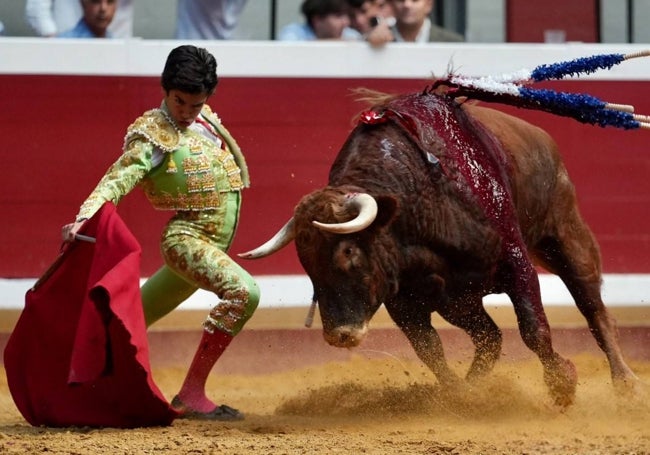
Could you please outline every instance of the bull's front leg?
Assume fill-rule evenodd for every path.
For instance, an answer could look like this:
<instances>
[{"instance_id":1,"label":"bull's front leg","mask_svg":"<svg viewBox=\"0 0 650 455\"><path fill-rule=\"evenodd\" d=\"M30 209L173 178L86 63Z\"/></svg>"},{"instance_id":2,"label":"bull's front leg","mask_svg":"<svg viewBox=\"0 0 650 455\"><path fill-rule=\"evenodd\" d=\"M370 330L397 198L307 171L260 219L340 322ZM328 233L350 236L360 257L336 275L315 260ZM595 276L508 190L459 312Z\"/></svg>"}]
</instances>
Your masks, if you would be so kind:
<instances>
[{"instance_id":1,"label":"bull's front leg","mask_svg":"<svg viewBox=\"0 0 650 455\"><path fill-rule=\"evenodd\" d=\"M513 304L518 322L520 333L525 344L539 357L544 369L544 379L556 404L566 407L574 402L577 380L577 375L575 367L572 362L564 358L554 351L552 344L550 327L542 304L538 277L532 265L524 254L511 255L510 274L507 285L507 292Z\"/></svg>"},{"instance_id":2,"label":"bull's front leg","mask_svg":"<svg viewBox=\"0 0 650 455\"><path fill-rule=\"evenodd\" d=\"M439 305L438 312L445 320L465 331L470 337L475 347L475 353L474 358L466 376L467 380L474 380L482 377L492 370L501 353L502 343L502 336L501 331L484 308L481 294L472 294L456 298L443 305Z\"/></svg>"},{"instance_id":3,"label":"bull's front leg","mask_svg":"<svg viewBox=\"0 0 650 455\"><path fill-rule=\"evenodd\" d=\"M440 383L447 386L457 384L460 380L459 376L454 373L449 367L446 361L444 351L441 340L437 332L430 322L430 314L423 307L416 312L405 312L403 305L398 308L391 305L386 305L387 311L393 320L406 336L418 357L436 376Z\"/></svg>"}]
</instances>

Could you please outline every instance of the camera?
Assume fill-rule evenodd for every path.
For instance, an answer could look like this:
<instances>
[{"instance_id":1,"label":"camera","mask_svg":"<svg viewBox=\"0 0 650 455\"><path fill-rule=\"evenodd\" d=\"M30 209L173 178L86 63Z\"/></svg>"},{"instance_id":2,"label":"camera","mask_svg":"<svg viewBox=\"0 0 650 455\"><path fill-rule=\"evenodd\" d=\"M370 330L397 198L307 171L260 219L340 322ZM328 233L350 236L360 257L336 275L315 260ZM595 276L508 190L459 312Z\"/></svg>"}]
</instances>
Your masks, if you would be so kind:
<instances>
[{"instance_id":1,"label":"camera","mask_svg":"<svg viewBox=\"0 0 650 455\"><path fill-rule=\"evenodd\" d=\"M395 19L394 17L390 17L386 18L381 16L375 16L370 19L370 25L372 29L381 23L385 23L390 27L392 27L395 23Z\"/></svg>"}]
</instances>

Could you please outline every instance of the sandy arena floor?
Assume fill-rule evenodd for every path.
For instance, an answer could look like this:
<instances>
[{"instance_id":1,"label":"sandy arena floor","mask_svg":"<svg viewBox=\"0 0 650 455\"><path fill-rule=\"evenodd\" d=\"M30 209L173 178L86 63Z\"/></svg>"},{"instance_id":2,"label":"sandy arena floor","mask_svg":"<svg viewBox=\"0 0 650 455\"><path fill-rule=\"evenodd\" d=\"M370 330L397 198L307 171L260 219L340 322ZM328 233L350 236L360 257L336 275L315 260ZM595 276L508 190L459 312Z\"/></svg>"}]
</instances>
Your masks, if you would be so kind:
<instances>
[{"instance_id":1,"label":"sandy arena floor","mask_svg":"<svg viewBox=\"0 0 650 455\"><path fill-rule=\"evenodd\" d=\"M176 420L170 427L127 430L76 428L56 429L32 427L25 422L15 407L8 391L4 371L0 385L0 453L17 454L258 454L526 454L650 454L650 362L631 362L631 366L644 382L644 395L630 401L614 395L605 358L584 354L573 358L580 376L576 404L563 411L552 406L542 382L541 366L534 360L499 363L495 371L483 384L462 390L444 391L439 389L431 373L419 363L401 360L389 355L384 359L355 356L349 360L270 374L252 375L212 375L208 383L210 395L244 411L248 415L244 422L222 423ZM169 400L181 384L184 370L179 368L154 369L154 379ZM459 372L468 366L458 362Z\"/></svg>"}]
</instances>

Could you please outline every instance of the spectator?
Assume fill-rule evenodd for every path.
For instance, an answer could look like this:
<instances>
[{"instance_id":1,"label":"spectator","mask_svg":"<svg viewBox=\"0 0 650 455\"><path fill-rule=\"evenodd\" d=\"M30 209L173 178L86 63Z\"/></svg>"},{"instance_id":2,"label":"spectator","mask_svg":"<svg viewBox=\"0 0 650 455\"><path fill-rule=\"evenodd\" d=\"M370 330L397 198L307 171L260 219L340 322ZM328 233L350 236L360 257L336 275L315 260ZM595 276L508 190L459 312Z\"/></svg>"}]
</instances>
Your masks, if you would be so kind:
<instances>
[{"instance_id":1,"label":"spectator","mask_svg":"<svg viewBox=\"0 0 650 455\"><path fill-rule=\"evenodd\" d=\"M386 21L373 28L366 38L374 46L380 46L388 42L413 42L417 43L438 42L457 42L464 41L463 36L457 33L432 24L430 17L434 4L434 0L389 0L391 6L395 16L395 21L392 25Z\"/></svg>"},{"instance_id":2,"label":"spectator","mask_svg":"<svg viewBox=\"0 0 650 455\"><path fill-rule=\"evenodd\" d=\"M391 4L386 0L348 0L348 4L350 8L350 20L352 27L356 30L374 47L379 47L390 41L395 40L390 28L395 24Z\"/></svg>"},{"instance_id":3,"label":"spectator","mask_svg":"<svg viewBox=\"0 0 650 455\"><path fill-rule=\"evenodd\" d=\"M348 0L350 26L363 35L367 34L371 29L371 19L372 17L370 12L371 8L371 4L370 0Z\"/></svg>"},{"instance_id":4,"label":"spectator","mask_svg":"<svg viewBox=\"0 0 650 455\"><path fill-rule=\"evenodd\" d=\"M26 0L25 7L25 17L28 24L38 36L51 37L75 27L82 15L81 0ZM133 7L134 0L119 0L115 15L108 30L113 38L128 38L133 36Z\"/></svg>"},{"instance_id":5,"label":"spectator","mask_svg":"<svg viewBox=\"0 0 650 455\"><path fill-rule=\"evenodd\" d=\"M219 40L231 39L238 24L241 14L247 3L247 0L178 0L177 13L177 23L175 35L176 39L190 40L194 39Z\"/></svg>"},{"instance_id":6,"label":"spectator","mask_svg":"<svg viewBox=\"0 0 650 455\"><path fill-rule=\"evenodd\" d=\"M395 41L402 42L416 42L421 43L443 41L464 41L462 35L432 24L429 17L434 5L432 0L390 0L395 14L396 22L392 29Z\"/></svg>"},{"instance_id":7,"label":"spectator","mask_svg":"<svg viewBox=\"0 0 650 455\"><path fill-rule=\"evenodd\" d=\"M366 36L379 24L385 21L391 26L394 22L393 12L390 5L387 0L347 0L349 7L350 22L352 27L364 36Z\"/></svg>"},{"instance_id":8,"label":"spectator","mask_svg":"<svg viewBox=\"0 0 650 455\"><path fill-rule=\"evenodd\" d=\"M82 18L78 21L77 25L73 28L56 35L57 37L66 38L111 38L112 36L108 31L108 27L112 21L116 11L117 5L117 0L80 0L83 12Z\"/></svg>"},{"instance_id":9,"label":"spectator","mask_svg":"<svg viewBox=\"0 0 650 455\"><path fill-rule=\"evenodd\" d=\"M362 35L356 30L350 27L350 20L348 14L348 6L345 0L304 0L301 6L301 12L305 18L305 23L293 23L286 26L281 30L278 39L284 41L336 40L358 40L362 39Z\"/></svg>"},{"instance_id":10,"label":"spectator","mask_svg":"<svg viewBox=\"0 0 650 455\"><path fill-rule=\"evenodd\" d=\"M370 0L373 12L377 17L384 18L394 18L394 12L391 4L389 0Z\"/></svg>"}]
</instances>

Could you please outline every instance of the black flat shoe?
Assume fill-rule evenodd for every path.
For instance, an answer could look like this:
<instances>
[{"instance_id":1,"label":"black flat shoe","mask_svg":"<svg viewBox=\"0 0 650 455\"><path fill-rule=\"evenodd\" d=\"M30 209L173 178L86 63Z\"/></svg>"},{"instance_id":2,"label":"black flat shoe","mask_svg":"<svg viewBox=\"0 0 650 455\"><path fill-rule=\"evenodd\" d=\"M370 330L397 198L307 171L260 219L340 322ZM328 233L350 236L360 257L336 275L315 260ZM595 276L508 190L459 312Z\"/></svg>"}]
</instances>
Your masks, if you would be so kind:
<instances>
[{"instance_id":1,"label":"black flat shoe","mask_svg":"<svg viewBox=\"0 0 650 455\"><path fill-rule=\"evenodd\" d=\"M175 396L170 404L179 414L177 418L181 418L199 420L228 421L238 421L244 419L244 415L236 409L226 405L216 406L213 410L206 412L195 411L189 408L182 402L178 396Z\"/></svg>"}]
</instances>

